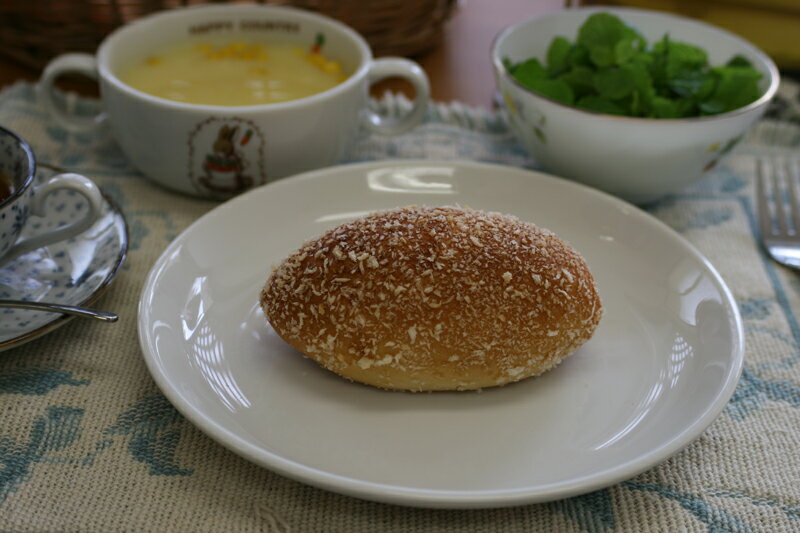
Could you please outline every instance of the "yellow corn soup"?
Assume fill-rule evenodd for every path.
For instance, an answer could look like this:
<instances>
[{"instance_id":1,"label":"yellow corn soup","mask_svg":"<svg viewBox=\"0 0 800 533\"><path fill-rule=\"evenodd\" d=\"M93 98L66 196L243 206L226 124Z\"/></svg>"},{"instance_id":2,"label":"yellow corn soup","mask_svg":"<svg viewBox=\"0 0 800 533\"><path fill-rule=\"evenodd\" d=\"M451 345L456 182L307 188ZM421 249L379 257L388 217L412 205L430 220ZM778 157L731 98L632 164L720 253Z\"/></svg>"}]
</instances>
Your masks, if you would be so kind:
<instances>
[{"instance_id":1,"label":"yellow corn soup","mask_svg":"<svg viewBox=\"0 0 800 533\"><path fill-rule=\"evenodd\" d=\"M328 59L317 51L304 49L291 44L234 42L220 45L185 43L146 58L120 76L123 82L138 90L161 98L188 103L227 106L239 106L275 103L306 97L332 88L347 78L339 63Z\"/></svg>"}]
</instances>

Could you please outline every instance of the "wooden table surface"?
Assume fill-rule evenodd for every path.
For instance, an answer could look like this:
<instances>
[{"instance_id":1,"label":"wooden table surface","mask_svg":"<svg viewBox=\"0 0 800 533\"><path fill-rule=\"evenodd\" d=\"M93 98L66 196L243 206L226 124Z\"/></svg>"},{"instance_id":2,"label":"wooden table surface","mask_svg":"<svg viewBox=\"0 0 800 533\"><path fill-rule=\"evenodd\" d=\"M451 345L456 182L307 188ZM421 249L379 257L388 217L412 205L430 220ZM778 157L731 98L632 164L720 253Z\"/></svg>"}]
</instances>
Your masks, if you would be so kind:
<instances>
[{"instance_id":1,"label":"wooden table surface","mask_svg":"<svg viewBox=\"0 0 800 533\"><path fill-rule=\"evenodd\" d=\"M462 0L456 8L451 18L444 27L442 44L418 60L430 77L433 99L446 102L455 100L472 105L490 106L495 85L490 56L490 49L495 36L504 28L521 20L539 13L559 9L565 4L564 0Z\"/></svg>"},{"instance_id":2,"label":"wooden table surface","mask_svg":"<svg viewBox=\"0 0 800 533\"><path fill-rule=\"evenodd\" d=\"M449 21L445 24L441 43L435 48L415 59L420 63L430 78L433 99L446 102L456 100L470 105L489 107L495 85L490 58L490 48L495 35L505 27L533 14L561 8L565 0L461 0L455 8ZM21 80L35 81L39 76L39 72L4 59L0 58L0 87ZM71 86L80 92L92 93L94 86L87 83L76 82ZM390 83L386 86L391 89L401 89L400 85L395 86Z\"/></svg>"}]
</instances>

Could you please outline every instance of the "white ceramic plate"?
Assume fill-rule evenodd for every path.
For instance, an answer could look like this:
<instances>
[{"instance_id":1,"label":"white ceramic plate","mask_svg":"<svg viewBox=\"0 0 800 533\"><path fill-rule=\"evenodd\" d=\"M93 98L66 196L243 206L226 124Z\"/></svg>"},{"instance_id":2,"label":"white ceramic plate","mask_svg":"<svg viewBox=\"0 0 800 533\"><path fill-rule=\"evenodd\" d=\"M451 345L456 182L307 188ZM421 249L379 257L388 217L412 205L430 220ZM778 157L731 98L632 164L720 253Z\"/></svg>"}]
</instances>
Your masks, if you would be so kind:
<instances>
[{"instance_id":1,"label":"white ceramic plate","mask_svg":"<svg viewBox=\"0 0 800 533\"><path fill-rule=\"evenodd\" d=\"M97 221L89 228L75 237L34 250L0 265L0 298L28 300L89 307L104 291L115 277L126 257L128 245L127 225L123 214L110 197L104 196L103 210ZM39 337L63 325L75 317L50 312L5 308L0 308L0 351L14 348ZM86 200L73 191L55 191L47 201L50 206L45 217L31 217L21 232L21 237L31 237L82 217L85 210Z\"/></svg>"},{"instance_id":2,"label":"white ceramic plate","mask_svg":"<svg viewBox=\"0 0 800 533\"><path fill-rule=\"evenodd\" d=\"M213 438L253 462L309 484L365 499L420 506L443 507L490 507L544 501L587 492L624 480L663 461L696 438L718 416L737 384L743 357L743 334L738 310L728 289L708 261L678 234L634 206L586 187L538 173L508 167L471 163L407 161L370 163L336 167L289 178L252 191L212 210L175 239L152 269L142 293L139 310L140 341L148 367L164 394L186 417ZM595 337L553 372L506 387L466 393L403 393L382 391L348 382L324 370L283 343L265 321L256 300L272 266L306 240L337 224L373 210L410 205L458 204L513 214L555 231L582 252L595 275L606 311Z\"/></svg>"}]
</instances>

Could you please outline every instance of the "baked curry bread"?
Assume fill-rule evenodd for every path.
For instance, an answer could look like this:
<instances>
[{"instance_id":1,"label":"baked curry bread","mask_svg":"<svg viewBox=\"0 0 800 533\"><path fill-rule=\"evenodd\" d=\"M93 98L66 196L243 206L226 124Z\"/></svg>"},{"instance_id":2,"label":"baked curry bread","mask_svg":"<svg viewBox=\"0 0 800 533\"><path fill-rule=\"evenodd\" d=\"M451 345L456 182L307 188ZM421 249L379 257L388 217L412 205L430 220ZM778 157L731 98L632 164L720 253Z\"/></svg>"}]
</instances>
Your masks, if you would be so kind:
<instances>
[{"instance_id":1,"label":"baked curry bread","mask_svg":"<svg viewBox=\"0 0 800 533\"><path fill-rule=\"evenodd\" d=\"M602 307L594 278L581 254L553 233L509 215L457 207L420 207L412 206L373 213L338 226L303 245L275 268L260 293L260 303L267 319L281 338L322 366L350 380L386 389L423 391L476 389L507 384L550 370L589 339L601 321Z\"/></svg>"}]
</instances>

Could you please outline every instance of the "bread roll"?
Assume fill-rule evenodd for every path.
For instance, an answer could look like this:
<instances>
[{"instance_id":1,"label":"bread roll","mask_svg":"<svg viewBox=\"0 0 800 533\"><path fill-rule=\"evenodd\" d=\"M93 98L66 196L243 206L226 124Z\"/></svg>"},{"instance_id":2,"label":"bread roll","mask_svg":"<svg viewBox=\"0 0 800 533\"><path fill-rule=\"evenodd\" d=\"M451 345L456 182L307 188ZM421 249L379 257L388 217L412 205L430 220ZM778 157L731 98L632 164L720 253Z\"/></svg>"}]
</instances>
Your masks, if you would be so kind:
<instances>
[{"instance_id":1,"label":"bread roll","mask_svg":"<svg viewBox=\"0 0 800 533\"><path fill-rule=\"evenodd\" d=\"M351 380L381 388L418 391L479 389L514 382L551 369L590 338L601 319L602 307L594 280L582 256L553 233L511 216L456 207L406 207L375 213L341 225L302 246L275 268L260 294L260 303L268 320L281 338L325 368Z\"/></svg>"}]
</instances>

